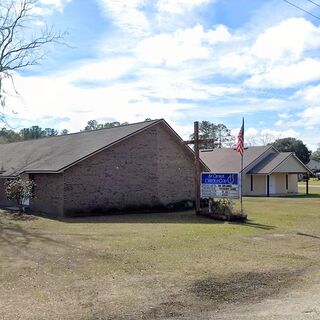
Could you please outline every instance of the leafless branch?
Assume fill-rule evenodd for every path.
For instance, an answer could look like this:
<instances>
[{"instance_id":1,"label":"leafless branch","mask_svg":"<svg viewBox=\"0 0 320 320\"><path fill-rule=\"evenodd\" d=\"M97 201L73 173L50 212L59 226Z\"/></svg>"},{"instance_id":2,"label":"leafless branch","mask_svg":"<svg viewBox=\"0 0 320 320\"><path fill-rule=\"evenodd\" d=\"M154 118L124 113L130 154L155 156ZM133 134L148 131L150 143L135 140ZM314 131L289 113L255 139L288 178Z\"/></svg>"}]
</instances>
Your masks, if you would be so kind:
<instances>
[{"instance_id":1,"label":"leafless branch","mask_svg":"<svg viewBox=\"0 0 320 320\"><path fill-rule=\"evenodd\" d=\"M62 44L66 33L57 33L51 28L45 27L37 34L31 34L30 27L31 23L37 19L32 12L36 5L37 0L0 0L0 86L0 102L3 107L5 104L5 98L6 92L3 87L3 80L10 75L12 82L12 72L34 65L38 65L45 56L44 48L49 44L56 43Z\"/></svg>"}]
</instances>

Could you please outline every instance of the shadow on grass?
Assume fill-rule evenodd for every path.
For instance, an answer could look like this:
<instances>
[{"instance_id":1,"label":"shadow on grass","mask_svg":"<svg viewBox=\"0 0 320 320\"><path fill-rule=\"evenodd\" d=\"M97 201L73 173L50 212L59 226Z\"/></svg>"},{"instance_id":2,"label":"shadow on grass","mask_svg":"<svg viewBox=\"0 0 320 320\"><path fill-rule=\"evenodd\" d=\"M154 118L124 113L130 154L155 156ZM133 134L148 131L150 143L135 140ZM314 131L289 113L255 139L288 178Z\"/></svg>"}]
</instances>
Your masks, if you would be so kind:
<instances>
[{"instance_id":1,"label":"shadow on grass","mask_svg":"<svg viewBox=\"0 0 320 320\"><path fill-rule=\"evenodd\" d=\"M128 223L145 224L206 224L216 225L229 224L246 227L256 228L260 229L269 230L275 229L275 226L268 225L256 223L250 220L246 222L235 222L216 220L211 217L203 215L197 215L192 211L183 211L185 212L145 213L138 214L136 213L118 213L113 215L97 216L85 217L71 218L67 218L61 219L62 222L71 223L113 223L124 224Z\"/></svg>"},{"instance_id":2,"label":"shadow on grass","mask_svg":"<svg viewBox=\"0 0 320 320\"><path fill-rule=\"evenodd\" d=\"M27 230L21 225L15 222L18 221L26 221L36 219L35 217L27 216L21 216L17 217L17 216L6 215L3 217L0 216L0 246L8 245L20 248L26 248L32 241L37 240L42 242L49 243L55 245L64 245L64 242L57 241L44 235L40 233L35 232L31 232Z\"/></svg>"},{"instance_id":3,"label":"shadow on grass","mask_svg":"<svg viewBox=\"0 0 320 320\"><path fill-rule=\"evenodd\" d=\"M302 233L298 232L297 235L308 237L315 238L316 239L320 239L320 236L318 236Z\"/></svg>"},{"instance_id":4,"label":"shadow on grass","mask_svg":"<svg viewBox=\"0 0 320 320\"><path fill-rule=\"evenodd\" d=\"M295 284L298 280L298 277L304 273L300 270L272 270L274 271L262 272L240 272L232 274L225 278L216 278L211 276L194 281L189 290L198 297L204 299L208 299L221 305L223 303L246 303L259 302L266 298L270 297L279 293L284 289L288 288Z\"/></svg>"},{"instance_id":5,"label":"shadow on grass","mask_svg":"<svg viewBox=\"0 0 320 320\"><path fill-rule=\"evenodd\" d=\"M122 213L109 213L105 215L100 215L84 217L60 218L59 220L63 222L70 223L140 223L153 224L153 223L174 224L223 224L223 221L214 220L211 218L201 215L196 215L193 210L191 211L173 212L166 212L154 213L150 212L146 213L130 213L126 212Z\"/></svg>"},{"instance_id":6,"label":"shadow on grass","mask_svg":"<svg viewBox=\"0 0 320 320\"><path fill-rule=\"evenodd\" d=\"M256 228L266 230L272 230L277 228L275 226L263 224L255 223L253 221L249 220L245 223L231 222L228 223L230 224L237 225L241 226L246 227Z\"/></svg>"}]
</instances>

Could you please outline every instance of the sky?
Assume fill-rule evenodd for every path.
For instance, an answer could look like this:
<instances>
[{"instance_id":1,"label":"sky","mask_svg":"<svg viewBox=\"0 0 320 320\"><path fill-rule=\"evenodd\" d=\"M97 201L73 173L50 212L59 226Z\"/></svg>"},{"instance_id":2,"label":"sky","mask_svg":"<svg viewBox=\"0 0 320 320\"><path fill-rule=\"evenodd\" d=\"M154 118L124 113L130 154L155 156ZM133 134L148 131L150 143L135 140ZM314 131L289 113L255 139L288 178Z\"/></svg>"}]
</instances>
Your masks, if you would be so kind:
<instances>
[{"instance_id":1,"label":"sky","mask_svg":"<svg viewBox=\"0 0 320 320\"><path fill-rule=\"evenodd\" d=\"M244 116L246 138L248 142L260 144L267 135L275 138L294 137L302 140L314 151L320 140L320 20L309 15L281 0L67 0L40 0L35 10L35 18L29 25L37 33L45 24L68 33L64 40L67 45L54 45L46 49L46 57L40 64L21 71L13 76L19 96L11 96L7 101L8 106L6 110L8 124L17 129L34 125L64 129L74 132L83 128L88 120L94 119L99 122L120 121L137 122L149 118L153 119L164 118L182 137L187 138L193 129L193 122L205 120L216 123L224 123L236 135ZM296 4L320 18L320 8L307 0L291 0Z\"/></svg>"}]
</instances>

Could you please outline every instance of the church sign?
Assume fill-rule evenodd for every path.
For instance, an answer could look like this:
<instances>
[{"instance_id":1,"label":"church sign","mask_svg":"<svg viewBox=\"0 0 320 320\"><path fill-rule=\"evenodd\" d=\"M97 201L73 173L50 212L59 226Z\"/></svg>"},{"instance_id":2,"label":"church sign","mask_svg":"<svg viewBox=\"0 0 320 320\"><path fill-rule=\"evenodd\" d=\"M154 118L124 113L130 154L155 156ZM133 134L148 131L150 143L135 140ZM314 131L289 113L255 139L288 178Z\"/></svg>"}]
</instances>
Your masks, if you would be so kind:
<instances>
[{"instance_id":1,"label":"church sign","mask_svg":"<svg viewBox=\"0 0 320 320\"><path fill-rule=\"evenodd\" d=\"M223 198L236 199L240 198L240 177L238 173L210 173L206 172L201 174L201 198Z\"/></svg>"}]
</instances>

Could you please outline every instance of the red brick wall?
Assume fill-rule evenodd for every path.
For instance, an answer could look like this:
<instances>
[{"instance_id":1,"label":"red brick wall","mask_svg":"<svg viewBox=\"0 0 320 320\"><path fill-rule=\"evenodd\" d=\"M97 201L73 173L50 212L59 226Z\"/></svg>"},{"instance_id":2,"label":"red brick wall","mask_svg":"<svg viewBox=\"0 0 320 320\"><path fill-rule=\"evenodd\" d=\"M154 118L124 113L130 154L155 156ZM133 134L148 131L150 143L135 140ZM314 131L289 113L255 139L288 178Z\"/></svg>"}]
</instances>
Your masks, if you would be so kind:
<instances>
[{"instance_id":1,"label":"red brick wall","mask_svg":"<svg viewBox=\"0 0 320 320\"><path fill-rule=\"evenodd\" d=\"M56 216L63 216L63 174L34 174L34 180L36 185L35 188L35 198L30 200L31 207L33 211L38 212L42 212Z\"/></svg>"},{"instance_id":2,"label":"red brick wall","mask_svg":"<svg viewBox=\"0 0 320 320\"><path fill-rule=\"evenodd\" d=\"M187 153L183 151L178 142L170 136L161 124L148 129L112 147L93 156L66 170L64 174L64 210L66 214L86 213L112 210L114 208L122 210L142 207L155 207L193 198L194 187L193 180L193 161Z\"/></svg>"},{"instance_id":3,"label":"red brick wall","mask_svg":"<svg viewBox=\"0 0 320 320\"><path fill-rule=\"evenodd\" d=\"M151 128L124 141L81 162L65 171L64 178L64 208L65 212L75 213L78 211L82 213L107 210L112 208L123 209L134 206L153 206L158 204L157 189L157 128Z\"/></svg>"},{"instance_id":4,"label":"red brick wall","mask_svg":"<svg viewBox=\"0 0 320 320\"><path fill-rule=\"evenodd\" d=\"M194 200L194 161L189 152L182 146L180 141L176 139L168 131L163 129L162 125L157 127L158 131L158 171L159 181L158 196L161 203L166 204L178 202L182 200Z\"/></svg>"}]
</instances>

